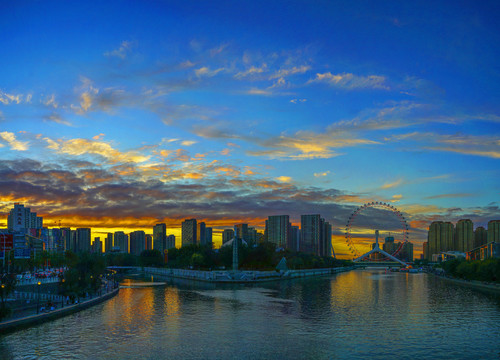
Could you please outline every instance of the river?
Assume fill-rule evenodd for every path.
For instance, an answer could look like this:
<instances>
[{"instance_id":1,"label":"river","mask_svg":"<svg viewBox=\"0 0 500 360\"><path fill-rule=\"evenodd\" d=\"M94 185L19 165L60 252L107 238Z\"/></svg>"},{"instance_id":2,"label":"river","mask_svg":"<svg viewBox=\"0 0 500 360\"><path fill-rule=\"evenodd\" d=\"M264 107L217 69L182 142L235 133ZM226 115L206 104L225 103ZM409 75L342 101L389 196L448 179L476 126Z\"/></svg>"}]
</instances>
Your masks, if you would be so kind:
<instances>
[{"instance_id":1,"label":"river","mask_svg":"<svg viewBox=\"0 0 500 360\"><path fill-rule=\"evenodd\" d=\"M109 301L75 314L0 337L0 359L385 359L500 359L500 297L454 284L427 274L386 273L382 270L367 269L318 278L299 279L245 286L225 286L184 281L165 281L156 277L124 279L119 295Z\"/></svg>"}]
</instances>

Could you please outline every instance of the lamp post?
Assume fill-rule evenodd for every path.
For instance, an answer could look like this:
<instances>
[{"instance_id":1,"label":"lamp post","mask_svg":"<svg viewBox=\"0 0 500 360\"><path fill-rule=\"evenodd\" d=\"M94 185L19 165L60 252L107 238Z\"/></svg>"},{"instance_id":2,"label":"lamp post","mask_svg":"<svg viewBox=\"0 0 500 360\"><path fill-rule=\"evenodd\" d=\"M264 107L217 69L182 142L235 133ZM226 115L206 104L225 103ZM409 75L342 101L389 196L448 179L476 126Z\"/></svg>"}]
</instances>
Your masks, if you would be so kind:
<instances>
[{"instance_id":1,"label":"lamp post","mask_svg":"<svg viewBox=\"0 0 500 360\"><path fill-rule=\"evenodd\" d=\"M61 306L63 309L64 305L64 294L62 294L62 306ZM64 284L65 280L63 277L62 280L61 279L63 286L64 289Z\"/></svg>"},{"instance_id":2,"label":"lamp post","mask_svg":"<svg viewBox=\"0 0 500 360\"><path fill-rule=\"evenodd\" d=\"M2 271L5 271L5 256L6 258L5 250L6 242L5 237L6 237L4 233L1 233L1 234L3 238L3 264Z\"/></svg>"},{"instance_id":3,"label":"lamp post","mask_svg":"<svg viewBox=\"0 0 500 360\"><path fill-rule=\"evenodd\" d=\"M2 299L2 303L4 303L4 294L5 284L2 283L1 287L2 289L2 293L1 295Z\"/></svg>"},{"instance_id":4,"label":"lamp post","mask_svg":"<svg viewBox=\"0 0 500 360\"><path fill-rule=\"evenodd\" d=\"M39 314L39 310L40 294L40 289L41 283L42 282L38 281L37 285L38 290L37 305L37 314Z\"/></svg>"}]
</instances>

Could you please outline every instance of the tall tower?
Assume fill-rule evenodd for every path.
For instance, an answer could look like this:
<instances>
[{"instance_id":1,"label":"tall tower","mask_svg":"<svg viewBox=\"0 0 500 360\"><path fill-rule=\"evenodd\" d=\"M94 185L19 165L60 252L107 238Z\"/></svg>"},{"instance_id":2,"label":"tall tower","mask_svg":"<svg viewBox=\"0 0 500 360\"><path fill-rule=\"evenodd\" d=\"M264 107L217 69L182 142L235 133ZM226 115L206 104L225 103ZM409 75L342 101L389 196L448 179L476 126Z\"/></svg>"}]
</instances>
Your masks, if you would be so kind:
<instances>
[{"instance_id":1,"label":"tall tower","mask_svg":"<svg viewBox=\"0 0 500 360\"><path fill-rule=\"evenodd\" d=\"M187 219L182 222L182 246L193 244L195 245L197 241L197 220L195 219Z\"/></svg>"},{"instance_id":2,"label":"tall tower","mask_svg":"<svg viewBox=\"0 0 500 360\"><path fill-rule=\"evenodd\" d=\"M493 242L499 243L500 241L500 220L492 220L488 222L487 237L487 241L488 243Z\"/></svg>"},{"instance_id":3,"label":"tall tower","mask_svg":"<svg viewBox=\"0 0 500 360\"><path fill-rule=\"evenodd\" d=\"M454 228L453 224L449 222L436 221L431 223L428 233L428 250L429 258L432 258L432 254L438 254L444 251L451 251L458 250L454 240Z\"/></svg>"},{"instance_id":4,"label":"tall tower","mask_svg":"<svg viewBox=\"0 0 500 360\"><path fill-rule=\"evenodd\" d=\"M475 231L474 232L474 244L473 248L476 248L487 243L487 232L485 228L483 227L477 227Z\"/></svg>"},{"instance_id":5,"label":"tall tower","mask_svg":"<svg viewBox=\"0 0 500 360\"><path fill-rule=\"evenodd\" d=\"M455 238L457 246L455 250L462 252L466 252L472 250L474 246L474 237L473 224L471 220L467 219L462 219L457 222L455 232Z\"/></svg>"},{"instance_id":6,"label":"tall tower","mask_svg":"<svg viewBox=\"0 0 500 360\"><path fill-rule=\"evenodd\" d=\"M238 271L239 259L238 249L239 245L239 240L237 236L237 229L235 225L234 229L233 248L233 268L232 266L233 271Z\"/></svg>"},{"instance_id":7,"label":"tall tower","mask_svg":"<svg viewBox=\"0 0 500 360\"><path fill-rule=\"evenodd\" d=\"M267 240L272 243L276 244L277 247L281 248L285 248L289 243L289 229L290 231L289 215L280 215L276 216L268 216L268 227Z\"/></svg>"},{"instance_id":8,"label":"tall tower","mask_svg":"<svg viewBox=\"0 0 500 360\"><path fill-rule=\"evenodd\" d=\"M153 228L153 248L160 251L163 254L164 249L167 249L166 240L166 224L162 223L158 224L156 224Z\"/></svg>"}]
</instances>

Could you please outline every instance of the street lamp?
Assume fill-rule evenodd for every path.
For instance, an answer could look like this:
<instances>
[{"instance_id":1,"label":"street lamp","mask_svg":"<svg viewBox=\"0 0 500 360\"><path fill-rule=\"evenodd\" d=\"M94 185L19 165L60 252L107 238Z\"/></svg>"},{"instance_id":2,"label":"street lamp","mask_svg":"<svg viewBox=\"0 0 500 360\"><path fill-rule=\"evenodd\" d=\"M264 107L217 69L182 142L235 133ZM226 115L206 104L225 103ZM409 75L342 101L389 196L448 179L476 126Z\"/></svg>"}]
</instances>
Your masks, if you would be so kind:
<instances>
[{"instance_id":1,"label":"street lamp","mask_svg":"<svg viewBox=\"0 0 500 360\"><path fill-rule=\"evenodd\" d=\"M64 292L62 295L62 309L64 306ZM65 280L63 277L62 280L61 279L63 286L64 288L64 284Z\"/></svg>"},{"instance_id":2,"label":"street lamp","mask_svg":"<svg viewBox=\"0 0 500 360\"><path fill-rule=\"evenodd\" d=\"M38 286L37 285L38 290L37 305L37 314L39 314L39 310L40 294L40 287L41 283L39 280L37 284Z\"/></svg>"}]
</instances>

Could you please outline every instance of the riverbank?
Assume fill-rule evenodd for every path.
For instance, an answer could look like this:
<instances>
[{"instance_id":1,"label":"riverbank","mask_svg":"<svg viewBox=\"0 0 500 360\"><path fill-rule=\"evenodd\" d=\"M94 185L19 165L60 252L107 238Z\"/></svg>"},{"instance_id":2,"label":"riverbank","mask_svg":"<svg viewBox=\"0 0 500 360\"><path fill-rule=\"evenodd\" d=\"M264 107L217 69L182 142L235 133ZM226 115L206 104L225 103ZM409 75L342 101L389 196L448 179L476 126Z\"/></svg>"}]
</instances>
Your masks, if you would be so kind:
<instances>
[{"instance_id":1,"label":"riverbank","mask_svg":"<svg viewBox=\"0 0 500 360\"><path fill-rule=\"evenodd\" d=\"M323 276L352 270L356 267L343 267L333 268L315 269L276 271L206 271L196 270L174 269L163 268L145 267L143 271L147 274L163 276L169 278L185 279L213 283L251 283L276 281L315 276Z\"/></svg>"},{"instance_id":2,"label":"riverbank","mask_svg":"<svg viewBox=\"0 0 500 360\"><path fill-rule=\"evenodd\" d=\"M0 333L5 334L5 333L14 331L44 322L52 320L78 312L103 302L117 295L119 291L119 287L105 294L82 302L77 304L70 305L45 313L27 316L2 322L0 322Z\"/></svg>"},{"instance_id":3,"label":"riverbank","mask_svg":"<svg viewBox=\"0 0 500 360\"><path fill-rule=\"evenodd\" d=\"M473 288L477 290L492 292L499 294L500 294L500 284L483 283L482 281L468 280L458 279L444 276L436 274L434 274L436 277L456 284L459 285L468 287Z\"/></svg>"}]
</instances>

